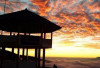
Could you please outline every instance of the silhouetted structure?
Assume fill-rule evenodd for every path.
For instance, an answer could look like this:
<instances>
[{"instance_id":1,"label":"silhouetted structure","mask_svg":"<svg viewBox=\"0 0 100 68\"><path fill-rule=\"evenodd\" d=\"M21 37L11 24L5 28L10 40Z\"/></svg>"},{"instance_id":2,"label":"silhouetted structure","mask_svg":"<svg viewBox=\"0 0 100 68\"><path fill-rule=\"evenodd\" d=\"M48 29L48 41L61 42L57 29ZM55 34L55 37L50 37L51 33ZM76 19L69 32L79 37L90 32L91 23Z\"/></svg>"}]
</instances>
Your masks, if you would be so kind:
<instances>
[{"instance_id":1,"label":"silhouetted structure","mask_svg":"<svg viewBox=\"0 0 100 68\"><path fill-rule=\"evenodd\" d=\"M1 15L0 18L0 30L9 32L9 35L0 35L0 47L2 47L2 50L5 51L5 48L12 48L12 52L14 53L14 49L16 48L18 49L17 52L19 58L17 59L19 64L20 60L20 56L19 54L20 52L20 48L22 48L23 50L23 57L25 53L24 49L25 51L26 48L27 61L28 59L28 51L29 47L31 49L35 49L36 67L37 66L39 68L40 68L40 57L41 49L43 49L43 62L42 64L43 68L45 67L45 49L48 48L52 48L52 37L53 33L52 32L57 30L61 28L62 27L60 27L46 19L26 9L24 10L15 12L7 14ZM50 34L50 38L48 39L46 36L47 32L48 33ZM34 36L31 34L36 34L39 36ZM15 32L18 34L13 35L13 32ZM18 68L18 65L17 66Z\"/></svg>"},{"instance_id":2,"label":"silhouetted structure","mask_svg":"<svg viewBox=\"0 0 100 68\"><path fill-rule=\"evenodd\" d=\"M53 68L57 68L57 67L54 63Z\"/></svg>"}]
</instances>

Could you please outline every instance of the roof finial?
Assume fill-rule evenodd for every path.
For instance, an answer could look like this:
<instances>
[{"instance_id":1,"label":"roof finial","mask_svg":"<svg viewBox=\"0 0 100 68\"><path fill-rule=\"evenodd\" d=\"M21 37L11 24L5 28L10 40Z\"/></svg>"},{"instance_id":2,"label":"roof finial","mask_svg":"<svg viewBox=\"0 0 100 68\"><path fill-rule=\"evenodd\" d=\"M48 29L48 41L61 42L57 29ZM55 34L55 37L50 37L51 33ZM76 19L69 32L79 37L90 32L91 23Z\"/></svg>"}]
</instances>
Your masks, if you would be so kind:
<instances>
[{"instance_id":1,"label":"roof finial","mask_svg":"<svg viewBox=\"0 0 100 68\"><path fill-rule=\"evenodd\" d=\"M25 8L25 10L28 10L28 8Z\"/></svg>"}]
</instances>

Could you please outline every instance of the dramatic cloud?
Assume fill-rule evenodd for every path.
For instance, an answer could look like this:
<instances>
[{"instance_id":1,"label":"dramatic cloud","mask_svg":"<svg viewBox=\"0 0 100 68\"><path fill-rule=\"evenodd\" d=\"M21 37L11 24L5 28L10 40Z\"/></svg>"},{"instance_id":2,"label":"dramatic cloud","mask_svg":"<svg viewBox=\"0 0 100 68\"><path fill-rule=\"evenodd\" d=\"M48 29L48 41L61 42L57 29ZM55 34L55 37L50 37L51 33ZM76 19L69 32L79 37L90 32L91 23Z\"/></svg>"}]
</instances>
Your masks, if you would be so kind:
<instances>
[{"instance_id":1,"label":"dramatic cloud","mask_svg":"<svg viewBox=\"0 0 100 68\"><path fill-rule=\"evenodd\" d=\"M70 45L71 45L76 42L75 39L80 38L80 40L82 39L86 39L89 36L91 36L90 41L97 41L97 40L100 41L100 39L96 39L99 38L100 38L100 0L7 0L6 3L5 9L6 8L5 12L7 13L20 10L27 8L33 11L33 12L37 12L40 15L48 19L53 22L62 27L62 29L54 33L54 39L59 38L59 41L57 41L62 43L60 44L65 44L70 43ZM98 48L100 43L97 42L95 43L91 46L90 45L92 44L87 42L90 42L88 41L84 41L82 40L81 43L85 42L85 45L82 47L87 46L85 47L92 47L97 48L98 45ZM5 4L4 0L0 0L0 14L3 14L4 12L4 6ZM57 43L57 42L55 39L54 41ZM73 39L74 41L74 42L72 41ZM79 40L76 41L79 42ZM96 47L94 46L97 45Z\"/></svg>"}]
</instances>

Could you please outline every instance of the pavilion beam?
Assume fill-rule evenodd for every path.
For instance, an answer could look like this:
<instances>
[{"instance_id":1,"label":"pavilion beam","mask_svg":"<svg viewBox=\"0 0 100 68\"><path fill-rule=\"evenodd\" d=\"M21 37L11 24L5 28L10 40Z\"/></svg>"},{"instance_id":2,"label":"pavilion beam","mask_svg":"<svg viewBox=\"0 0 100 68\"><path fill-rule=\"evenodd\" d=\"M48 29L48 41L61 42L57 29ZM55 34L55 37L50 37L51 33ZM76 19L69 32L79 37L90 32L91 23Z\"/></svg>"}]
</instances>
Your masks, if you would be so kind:
<instances>
[{"instance_id":1,"label":"pavilion beam","mask_svg":"<svg viewBox=\"0 0 100 68\"><path fill-rule=\"evenodd\" d=\"M45 48L43 48L43 60L42 67L45 68Z\"/></svg>"}]
</instances>

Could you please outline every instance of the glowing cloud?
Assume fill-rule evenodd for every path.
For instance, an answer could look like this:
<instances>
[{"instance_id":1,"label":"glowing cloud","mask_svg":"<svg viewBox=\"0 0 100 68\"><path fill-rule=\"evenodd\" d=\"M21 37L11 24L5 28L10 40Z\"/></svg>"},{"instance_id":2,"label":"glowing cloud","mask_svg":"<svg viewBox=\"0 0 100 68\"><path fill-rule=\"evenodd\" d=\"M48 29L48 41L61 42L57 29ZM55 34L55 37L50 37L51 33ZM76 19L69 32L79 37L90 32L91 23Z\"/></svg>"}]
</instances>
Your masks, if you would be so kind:
<instances>
[{"instance_id":1,"label":"glowing cloud","mask_svg":"<svg viewBox=\"0 0 100 68\"><path fill-rule=\"evenodd\" d=\"M56 46L59 44L61 48L62 43L64 47L67 46L79 47L92 48L100 49L100 38L99 40L100 36L100 0L7 0L6 5L6 13L8 13L14 11L21 10L25 8L27 8L35 12L53 22L62 27L62 29L58 31L57 31L54 33L53 44L55 44L54 46L58 47ZM4 0L0 0L0 14L3 14ZM20 3L15 3L15 2L19 2ZM11 2L12 1L14 2Z\"/></svg>"}]
</instances>

